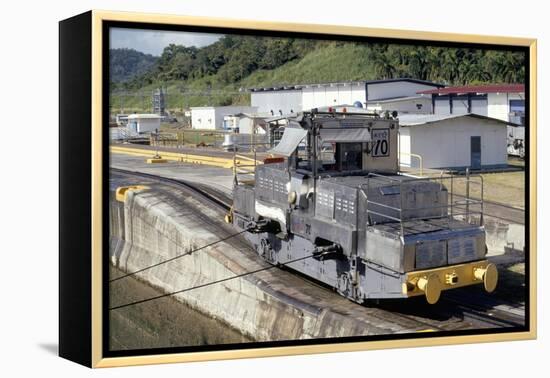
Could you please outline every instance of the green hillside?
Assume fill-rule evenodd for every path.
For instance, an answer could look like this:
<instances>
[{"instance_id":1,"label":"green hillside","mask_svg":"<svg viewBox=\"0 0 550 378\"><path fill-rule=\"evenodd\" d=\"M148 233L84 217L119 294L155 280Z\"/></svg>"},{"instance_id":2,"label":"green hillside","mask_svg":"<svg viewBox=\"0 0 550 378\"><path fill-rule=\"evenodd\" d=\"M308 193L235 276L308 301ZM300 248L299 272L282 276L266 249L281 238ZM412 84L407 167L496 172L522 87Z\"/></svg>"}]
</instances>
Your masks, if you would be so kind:
<instances>
[{"instance_id":1,"label":"green hillside","mask_svg":"<svg viewBox=\"0 0 550 378\"><path fill-rule=\"evenodd\" d=\"M156 62L159 59L149 54L145 54L133 49L121 48L119 49L112 49L109 56L110 64L110 81L114 83L124 82L144 74L152 69Z\"/></svg>"},{"instance_id":2,"label":"green hillside","mask_svg":"<svg viewBox=\"0 0 550 378\"><path fill-rule=\"evenodd\" d=\"M291 84L380 79L407 77L434 81L454 85L481 83L522 82L524 78L524 54L500 51L413 46L362 44L350 42L319 41L270 38L225 36L214 44L201 48L171 45L166 47L162 55L147 72L135 75L128 74L132 79L111 84L111 102L112 112L151 112L151 94L156 88L163 87L167 90L167 110L179 112L193 106L222 105L247 105L250 100L245 88Z\"/></svg>"},{"instance_id":3,"label":"green hillside","mask_svg":"<svg viewBox=\"0 0 550 378\"><path fill-rule=\"evenodd\" d=\"M161 85L167 89L168 109L179 111L192 106L225 105L247 105L250 101L249 94L238 90L254 87L299 83L310 83L332 81L357 80L366 80L376 78L372 66L366 58L367 51L364 47L352 45L344 46L331 46L313 50L301 59L290 61L272 70L262 69L256 70L245 78L235 83L229 84L224 83L220 73L191 80L177 80L161 81L134 89L119 89L119 93L112 96L111 105L117 112L121 109L128 111L147 111L151 106L151 93ZM349 62L359 62L353 65Z\"/></svg>"},{"instance_id":4,"label":"green hillside","mask_svg":"<svg viewBox=\"0 0 550 378\"><path fill-rule=\"evenodd\" d=\"M249 87L278 84L314 83L339 81L370 80L376 78L373 64L369 57L369 50L366 46L350 45L334 45L334 44L313 51L300 60L290 62L273 70L260 70L256 71L242 81L244 86Z\"/></svg>"}]
</instances>

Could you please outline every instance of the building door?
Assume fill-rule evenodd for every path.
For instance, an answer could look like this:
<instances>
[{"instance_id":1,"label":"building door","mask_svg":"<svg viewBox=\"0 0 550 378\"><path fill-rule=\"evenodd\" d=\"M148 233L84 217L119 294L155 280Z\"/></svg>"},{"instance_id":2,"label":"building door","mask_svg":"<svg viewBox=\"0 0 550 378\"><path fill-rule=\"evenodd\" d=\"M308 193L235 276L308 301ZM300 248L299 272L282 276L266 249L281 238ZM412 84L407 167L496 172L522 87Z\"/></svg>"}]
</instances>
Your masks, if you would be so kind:
<instances>
[{"instance_id":1,"label":"building door","mask_svg":"<svg viewBox=\"0 0 550 378\"><path fill-rule=\"evenodd\" d=\"M481 169L481 137L479 136L471 136L471 168L474 169Z\"/></svg>"}]
</instances>

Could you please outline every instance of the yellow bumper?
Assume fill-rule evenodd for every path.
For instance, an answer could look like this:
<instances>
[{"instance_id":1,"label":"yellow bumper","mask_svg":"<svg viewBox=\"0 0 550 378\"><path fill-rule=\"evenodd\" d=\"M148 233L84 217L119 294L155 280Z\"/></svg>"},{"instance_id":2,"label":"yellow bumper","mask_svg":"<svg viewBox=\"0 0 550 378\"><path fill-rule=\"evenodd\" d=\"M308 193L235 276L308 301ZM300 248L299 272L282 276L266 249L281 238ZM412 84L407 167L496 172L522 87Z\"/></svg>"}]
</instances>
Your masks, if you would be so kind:
<instances>
[{"instance_id":1,"label":"yellow bumper","mask_svg":"<svg viewBox=\"0 0 550 378\"><path fill-rule=\"evenodd\" d=\"M495 265L485 260L419 271L415 271L407 273L403 285L403 295L412 296L425 295L428 303L435 304L439 299L441 291L477 284L483 284L486 291L491 292L495 290L498 280L498 272Z\"/></svg>"}]
</instances>

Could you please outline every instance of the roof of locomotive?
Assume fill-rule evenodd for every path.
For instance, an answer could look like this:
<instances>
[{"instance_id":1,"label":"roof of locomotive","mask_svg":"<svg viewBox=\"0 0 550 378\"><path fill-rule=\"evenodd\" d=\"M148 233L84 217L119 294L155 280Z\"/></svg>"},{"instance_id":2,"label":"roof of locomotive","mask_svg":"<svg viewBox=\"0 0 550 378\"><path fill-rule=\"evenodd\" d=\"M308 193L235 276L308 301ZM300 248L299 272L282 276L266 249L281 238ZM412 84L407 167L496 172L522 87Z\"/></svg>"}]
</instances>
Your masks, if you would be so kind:
<instances>
[{"instance_id":1,"label":"roof of locomotive","mask_svg":"<svg viewBox=\"0 0 550 378\"><path fill-rule=\"evenodd\" d=\"M355 188L365 184L369 181L369 185L374 187L389 186L397 185L401 182L411 178L409 177L398 175L394 174L396 173L388 174L381 173L376 175L378 176L368 178L367 174L363 170L362 175L359 171L356 175L342 175L327 177L322 177L322 181L328 182Z\"/></svg>"},{"instance_id":2,"label":"roof of locomotive","mask_svg":"<svg viewBox=\"0 0 550 378\"><path fill-rule=\"evenodd\" d=\"M359 172L351 175L337 175L329 177L321 177L322 181L328 182L353 188L356 188L366 184L371 188L392 187L396 187L403 183L403 185L413 185L417 188L420 186L432 187L434 185L440 185L440 184L430 180L422 179L394 173L378 173L374 176L369 176L365 171ZM382 194L398 194L399 192L397 187L397 191L393 190Z\"/></svg>"}]
</instances>

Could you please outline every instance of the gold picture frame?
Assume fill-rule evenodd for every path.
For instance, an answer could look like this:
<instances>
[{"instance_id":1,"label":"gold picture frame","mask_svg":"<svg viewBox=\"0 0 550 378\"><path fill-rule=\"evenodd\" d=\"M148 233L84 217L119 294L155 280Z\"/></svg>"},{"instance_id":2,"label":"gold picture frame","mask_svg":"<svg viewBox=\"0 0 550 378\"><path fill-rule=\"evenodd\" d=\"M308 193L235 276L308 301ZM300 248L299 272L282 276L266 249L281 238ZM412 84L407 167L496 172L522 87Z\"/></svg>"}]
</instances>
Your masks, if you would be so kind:
<instances>
[{"instance_id":1,"label":"gold picture frame","mask_svg":"<svg viewBox=\"0 0 550 378\"><path fill-rule=\"evenodd\" d=\"M87 250L85 259L77 261L68 256L69 252L74 254L77 241L60 244L60 294L60 355L91 367L107 367L274 356L430 346L535 339L537 335L536 279L537 181L536 141L537 115L537 43L536 39L431 32L328 25L284 23L154 14L95 10L60 23L60 45L61 99L60 103L61 123L61 219L64 215L69 202L84 201L82 196L91 195L85 200L89 207L90 222L82 226L66 224L62 219L61 238L69 238L67 232L88 233L90 244L82 243L78 249ZM529 114L528 185L529 208L526 208L529 225L528 257L529 307L528 331L469 335L437 336L426 338L411 338L326 344L265 347L250 349L225 350L115 357L105 357L103 349L104 342L102 330L104 325L103 270L105 228L103 222L103 207L105 184L105 149L103 143L105 81L103 75L103 68L107 61L104 55L105 27L106 22L120 22L163 25L177 25L299 33L324 34L338 36L370 37L414 41L448 42L481 45L519 46L528 49L529 58L528 77ZM78 73L70 75L65 71L65 54L75 54L79 43L70 39L66 34L80 31L90 37L84 48L89 48L89 82L83 84L85 90L91 89L89 107L90 131L81 135L82 140L90 139L90 167L85 169L91 185L90 192L75 192L67 178L76 168L63 165L68 153L75 150L64 150L67 118L62 117L67 107L78 100L63 96L63 90L67 90ZM81 295L89 306L82 310L90 310L89 316L73 325L72 320L79 315L69 308L74 305L73 298L76 294L70 286L84 291ZM87 271L84 276L90 278L89 286L81 287L77 278L68 273L69 269ZM77 339L90 340L90 349L83 352L70 352L78 343Z\"/></svg>"}]
</instances>

